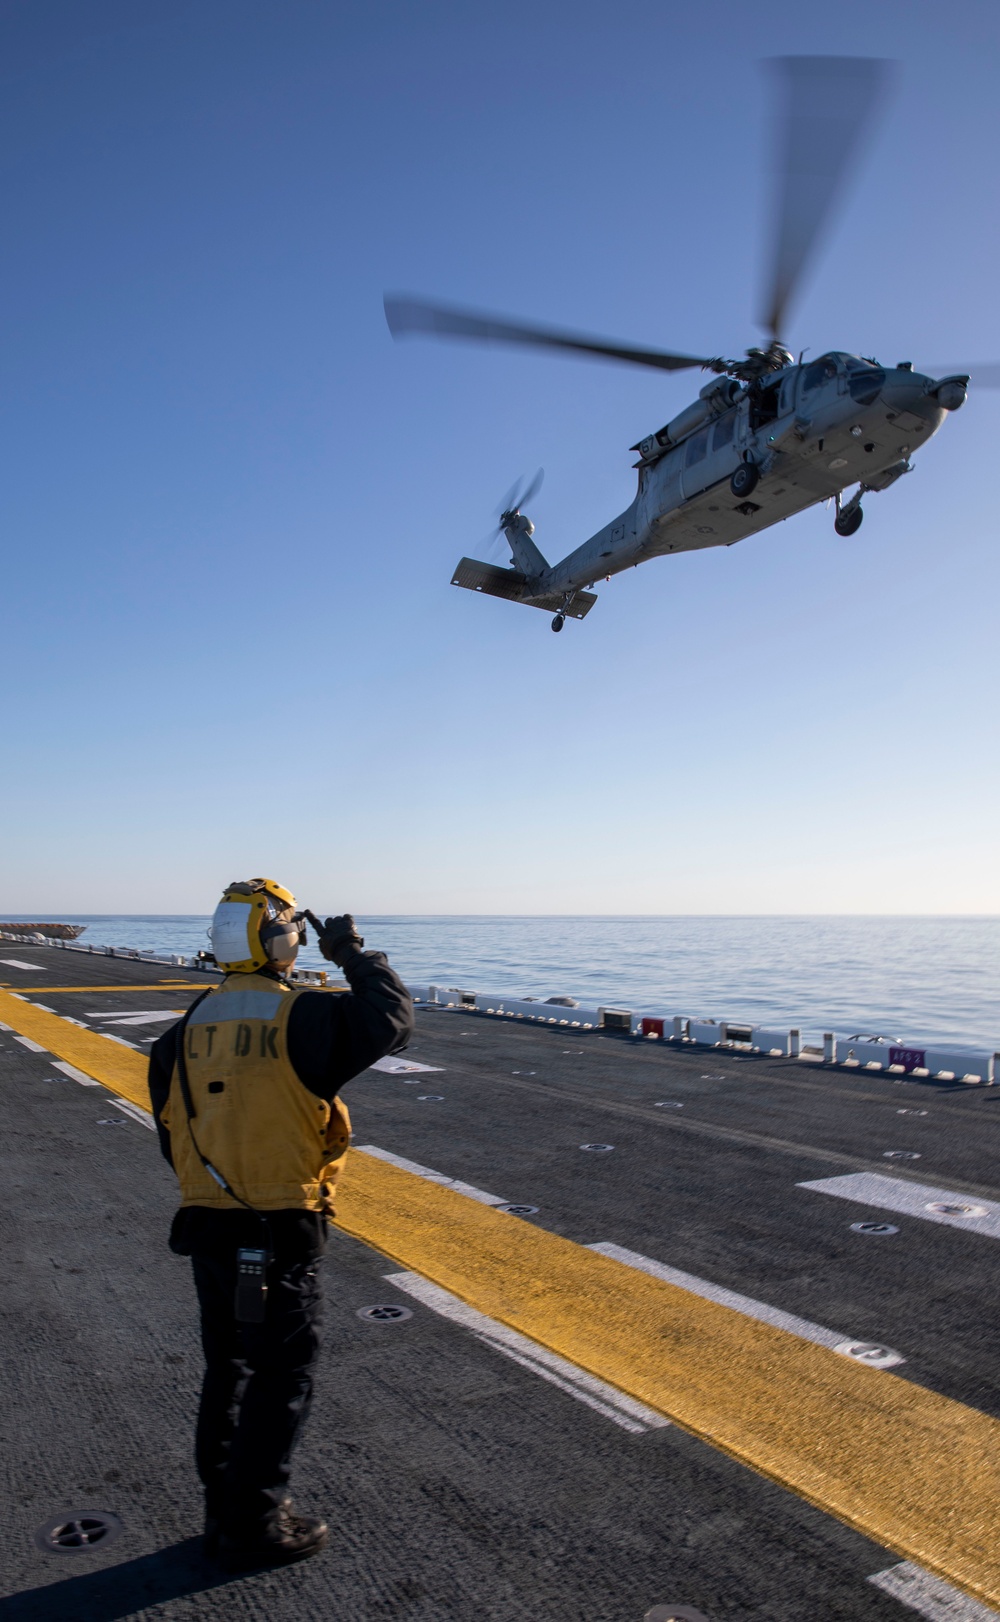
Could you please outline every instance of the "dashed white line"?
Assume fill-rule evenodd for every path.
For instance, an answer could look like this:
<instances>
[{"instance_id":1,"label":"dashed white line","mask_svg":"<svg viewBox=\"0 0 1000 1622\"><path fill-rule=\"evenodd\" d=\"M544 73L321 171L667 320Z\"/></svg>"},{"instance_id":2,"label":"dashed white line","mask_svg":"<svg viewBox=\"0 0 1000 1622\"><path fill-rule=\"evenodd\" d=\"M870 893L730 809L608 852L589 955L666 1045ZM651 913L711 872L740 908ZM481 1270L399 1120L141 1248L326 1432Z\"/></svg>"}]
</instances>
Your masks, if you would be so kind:
<instances>
[{"instance_id":1,"label":"dashed white line","mask_svg":"<svg viewBox=\"0 0 1000 1622\"><path fill-rule=\"evenodd\" d=\"M722 1305L745 1316L759 1320L872 1367L886 1369L898 1366L905 1361L903 1356L889 1347L846 1337L841 1333L824 1327L614 1244L602 1241L587 1248L642 1271L689 1292Z\"/></svg>"},{"instance_id":2,"label":"dashed white line","mask_svg":"<svg viewBox=\"0 0 1000 1622\"><path fill-rule=\"evenodd\" d=\"M121 1026L149 1024L176 1020L184 1012L183 1008L174 1010L132 1011L109 1013L105 1011L91 1012L86 1016L90 1019L98 1019L104 1024L115 1024ZM101 1034L111 1034L103 1030Z\"/></svg>"},{"instance_id":3,"label":"dashed white line","mask_svg":"<svg viewBox=\"0 0 1000 1622\"><path fill-rule=\"evenodd\" d=\"M856 1173L800 1183L798 1187L850 1200L854 1202L976 1232L994 1238L1000 1238L1000 1203L932 1186L909 1182L873 1173Z\"/></svg>"},{"instance_id":4,"label":"dashed white line","mask_svg":"<svg viewBox=\"0 0 1000 1622\"><path fill-rule=\"evenodd\" d=\"M23 1046L30 1051L38 1054L42 1054L48 1051L42 1046L26 1036L20 1035L15 1033L14 1039Z\"/></svg>"},{"instance_id":5,"label":"dashed white line","mask_svg":"<svg viewBox=\"0 0 1000 1622\"><path fill-rule=\"evenodd\" d=\"M154 1121L150 1113L128 1102L113 1098L108 1101L116 1108L145 1127L152 1131L156 1130Z\"/></svg>"},{"instance_id":6,"label":"dashed white line","mask_svg":"<svg viewBox=\"0 0 1000 1622\"><path fill-rule=\"evenodd\" d=\"M52 1060L53 1066L69 1078L84 1086L95 1087L102 1085L66 1061Z\"/></svg>"},{"instance_id":7,"label":"dashed white line","mask_svg":"<svg viewBox=\"0 0 1000 1622\"><path fill-rule=\"evenodd\" d=\"M497 1206L507 1203L503 1197L490 1194L464 1182L454 1179L375 1146L354 1146L359 1152L367 1154L441 1186L450 1188L454 1191L486 1205Z\"/></svg>"},{"instance_id":8,"label":"dashed white line","mask_svg":"<svg viewBox=\"0 0 1000 1622\"><path fill-rule=\"evenodd\" d=\"M39 965L25 962L20 960L6 959L0 959L0 964L33 973L38 972L50 972Z\"/></svg>"},{"instance_id":9,"label":"dashed white line","mask_svg":"<svg viewBox=\"0 0 1000 1622\"><path fill-rule=\"evenodd\" d=\"M385 1280L441 1316L471 1331L480 1341L573 1397L632 1434L645 1434L648 1430L668 1427L670 1423L666 1418L520 1334L471 1307L449 1292L413 1272L383 1275Z\"/></svg>"},{"instance_id":10,"label":"dashed white line","mask_svg":"<svg viewBox=\"0 0 1000 1622\"><path fill-rule=\"evenodd\" d=\"M369 1068L374 1070L392 1074L427 1073L441 1073L442 1067L431 1066L410 1060L389 1056L381 1059L372 1064Z\"/></svg>"},{"instance_id":11,"label":"dashed white line","mask_svg":"<svg viewBox=\"0 0 1000 1622\"><path fill-rule=\"evenodd\" d=\"M910 1562L903 1562L869 1577L868 1581L932 1622L995 1622L1000 1614L957 1590L939 1578Z\"/></svg>"}]
</instances>

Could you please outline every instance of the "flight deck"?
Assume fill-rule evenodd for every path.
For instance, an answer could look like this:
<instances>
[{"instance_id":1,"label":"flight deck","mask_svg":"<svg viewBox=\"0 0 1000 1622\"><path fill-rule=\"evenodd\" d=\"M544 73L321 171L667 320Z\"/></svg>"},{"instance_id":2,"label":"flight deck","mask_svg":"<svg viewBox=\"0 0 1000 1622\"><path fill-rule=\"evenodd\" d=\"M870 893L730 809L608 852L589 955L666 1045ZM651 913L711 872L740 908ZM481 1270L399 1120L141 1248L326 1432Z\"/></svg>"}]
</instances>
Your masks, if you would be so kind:
<instances>
[{"instance_id":1,"label":"flight deck","mask_svg":"<svg viewBox=\"0 0 1000 1622\"><path fill-rule=\"evenodd\" d=\"M287 1570L232 1575L204 1557L192 1442L201 1364L191 1267L166 1248L177 1187L152 1131L143 1073L149 1045L207 984L203 971L0 941L0 1086L5 1166L0 1301L7 1507L0 1622L131 1618L365 1622L380 1618L504 1622L836 1622L906 1622L907 1616L977 1622L1000 1615L1000 1329L993 1303L1000 1231L1000 1087L804 1064L794 1059L494 1019L469 1009L420 1005L413 1044L347 1085L354 1135L325 1261L326 1316L315 1403L292 1473L296 1502L330 1521L330 1544L320 1557ZM90 1516L90 1546L59 1547L60 1528Z\"/></svg>"}]
</instances>

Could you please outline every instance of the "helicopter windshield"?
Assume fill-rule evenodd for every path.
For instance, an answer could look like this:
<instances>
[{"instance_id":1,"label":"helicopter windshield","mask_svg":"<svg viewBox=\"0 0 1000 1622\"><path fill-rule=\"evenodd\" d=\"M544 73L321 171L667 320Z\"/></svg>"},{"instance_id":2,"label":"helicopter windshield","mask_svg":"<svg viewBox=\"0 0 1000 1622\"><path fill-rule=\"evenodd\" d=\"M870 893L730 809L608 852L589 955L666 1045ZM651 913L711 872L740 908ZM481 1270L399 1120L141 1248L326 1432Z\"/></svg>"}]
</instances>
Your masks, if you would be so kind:
<instances>
[{"instance_id":1,"label":"helicopter windshield","mask_svg":"<svg viewBox=\"0 0 1000 1622\"><path fill-rule=\"evenodd\" d=\"M818 388L838 375L838 355L828 354L809 364L804 370L802 380L802 386L804 390L808 391Z\"/></svg>"},{"instance_id":2,"label":"helicopter windshield","mask_svg":"<svg viewBox=\"0 0 1000 1622\"><path fill-rule=\"evenodd\" d=\"M848 371L848 385L852 398L860 404L868 405L873 404L885 382L885 371L873 362L849 355L846 359Z\"/></svg>"}]
</instances>

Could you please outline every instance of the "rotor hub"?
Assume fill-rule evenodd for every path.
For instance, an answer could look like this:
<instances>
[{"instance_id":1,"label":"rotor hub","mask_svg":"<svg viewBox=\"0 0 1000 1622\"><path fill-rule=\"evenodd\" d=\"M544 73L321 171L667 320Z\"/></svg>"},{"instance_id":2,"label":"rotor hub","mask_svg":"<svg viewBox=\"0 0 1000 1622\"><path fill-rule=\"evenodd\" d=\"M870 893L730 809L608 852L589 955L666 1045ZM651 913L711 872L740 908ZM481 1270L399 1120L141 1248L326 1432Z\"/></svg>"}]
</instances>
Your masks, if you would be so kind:
<instances>
[{"instance_id":1,"label":"rotor hub","mask_svg":"<svg viewBox=\"0 0 1000 1622\"><path fill-rule=\"evenodd\" d=\"M752 347L746 351L746 358L742 360L727 360L720 357L709 361L703 369L730 376L746 383L753 383L763 376L783 370L794 363L794 356L775 338L766 348Z\"/></svg>"}]
</instances>

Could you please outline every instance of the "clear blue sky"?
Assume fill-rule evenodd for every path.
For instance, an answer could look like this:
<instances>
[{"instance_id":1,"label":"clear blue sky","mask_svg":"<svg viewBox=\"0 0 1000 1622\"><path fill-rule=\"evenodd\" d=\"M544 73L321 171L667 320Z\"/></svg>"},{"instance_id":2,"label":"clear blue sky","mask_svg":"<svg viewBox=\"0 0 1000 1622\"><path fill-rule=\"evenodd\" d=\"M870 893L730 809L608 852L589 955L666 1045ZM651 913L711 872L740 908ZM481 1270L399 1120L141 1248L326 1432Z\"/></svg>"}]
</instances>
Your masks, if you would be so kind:
<instances>
[{"instance_id":1,"label":"clear blue sky","mask_svg":"<svg viewBox=\"0 0 1000 1622\"><path fill-rule=\"evenodd\" d=\"M604 586L589 620L551 636L546 615L451 588L457 557L480 554L496 501L517 475L544 463L547 482L533 512L543 552L560 557L629 502L635 484L628 447L687 403L702 379L419 341L393 346L381 316L382 289L402 289L692 352L736 353L760 336L753 323L766 222L763 56L803 52L887 55L902 63L893 103L792 322L791 343L928 363L1000 359L997 81L1000 11L981 0L642 6L560 0L486 6L288 0L8 0L0 6L0 266L4 707L1 911L209 911L224 880L269 871L314 905L363 912L997 912L998 393L972 396L891 492L869 498L861 534L841 541L822 507L733 549L655 561Z\"/></svg>"}]
</instances>

